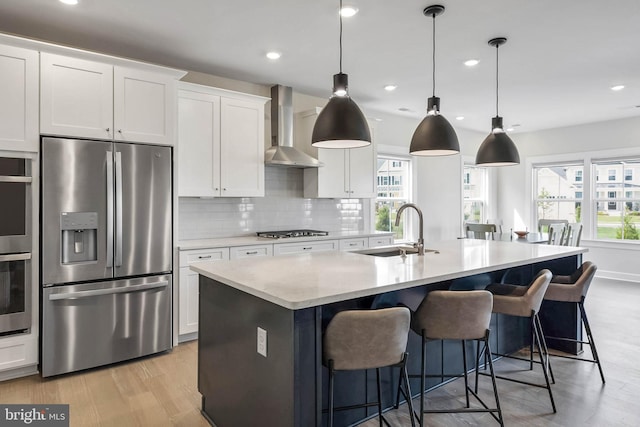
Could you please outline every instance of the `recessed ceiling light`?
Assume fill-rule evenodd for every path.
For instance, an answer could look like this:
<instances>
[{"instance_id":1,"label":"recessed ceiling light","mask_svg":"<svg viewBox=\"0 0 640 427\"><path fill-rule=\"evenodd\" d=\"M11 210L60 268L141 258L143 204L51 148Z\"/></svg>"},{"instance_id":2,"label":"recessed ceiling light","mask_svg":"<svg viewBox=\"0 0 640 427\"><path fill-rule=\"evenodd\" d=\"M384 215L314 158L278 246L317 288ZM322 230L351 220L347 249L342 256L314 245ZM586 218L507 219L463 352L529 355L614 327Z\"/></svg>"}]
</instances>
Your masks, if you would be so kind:
<instances>
[{"instance_id":1,"label":"recessed ceiling light","mask_svg":"<svg viewBox=\"0 0 640 427\"><path fill-rule=\"evenodd\" d=\"M459 121L464 120L465 117L463 116L458 116L454 118Z\"/></svg>"},{"instance_id":2,"label":"recessed ceiling light","mask_svg":"<svg viewBox=\"0 0 640 427\"><path fill-rule=\"evenodd\" d=\"M281 53L273 51L266 53L266 57L272 60L276 60L280 58L281 57Z\"/></svg>"},{"instance_id":3,"label":"recessed ceiling light","mask_svg":"<svg viewBox=\"0 0 640 427\"><path fill-rule=\"evenodd\" d=\"M478 65L479 61L480 60L474 59L470 59L466 61L465 60L464 65L468 67L472 67Z\"/></svg>"},{"instance_id":4,"label":"recessed ceiling light","mask_svg":"<svg viewBox=\"0 0 640 427\"><path fill-rule=\"evenodd\" d=\"M58 0L61 2L68 5L76 5L78 4L78 0Z\"/></svg>"},{"instance_id":5,"label":"recessed ceiling light","mask_svg":"<svg viewBox=\"0 0 640 427\"><path fill-rule=\"evenodd\" d=\"M387 85L383 88L387 91L394 91L397 87L397 85Z\"/></svg>"},{"instance_id":6,"label":"recessed ceiling light","mask_svg":"<svg viewBox=\"0 0 640 427\"><path fill-rule=\"evenodd\" d=\"M613 85L610 89L614 91L619 91L625 88L625 86L623 85L615 85L614 87Z\"/></svg>"},{"instance_id":7,"label":"recessed ceiling light","mask_svg":"<svg viewBox=\"0 0 640 427\"><path fill-rule=\"evenodd\" d=\"M346 17L346 18L351 17L358 13L359 9L353 6L344 6L340 11L341 16Z\"/></svg>"}]
</instances>

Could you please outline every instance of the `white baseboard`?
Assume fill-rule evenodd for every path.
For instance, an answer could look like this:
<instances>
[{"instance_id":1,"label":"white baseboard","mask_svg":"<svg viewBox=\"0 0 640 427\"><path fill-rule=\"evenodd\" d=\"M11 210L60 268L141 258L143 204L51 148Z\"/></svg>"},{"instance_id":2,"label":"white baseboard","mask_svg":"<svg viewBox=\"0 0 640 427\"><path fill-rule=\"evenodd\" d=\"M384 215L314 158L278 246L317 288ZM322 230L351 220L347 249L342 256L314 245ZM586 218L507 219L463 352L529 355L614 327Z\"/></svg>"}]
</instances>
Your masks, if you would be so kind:
<instances>
[{"instance_id":1,"label":"white baseboard","mask_svg":"<svg viewBox=\"0 0 640 427\"><path fill-rule=\"evenodd\" d=\"M1 372L0 373L0 381L5 381L23 377L33 375L38 373L37 365L29 365L31 366L26 366Z\"/></svg>"},{"instance_id":2,"label":"white baseboard","mask_svg":"<svg viewBox=\"0 0 640 427\"><path fill-rule=\"evenodd\" d=\"M597 270L596 277L605 279L609 279L629 282L633 282L640 283L640 274L625 273L612 271L602 270Z\"/></svg>"},{"instance_id":3,"label":"white baseboard","mask_svg":"<svg viewBox=\"0 0 640 427\"><path fill-rule=\"evenodd\" d=\"M198 337L198 332L192 332L194 333L189 333L181 335L179 335L178 339L178 343L183 343L189 341L196 340Z\"/></svg>"}]
</instances>

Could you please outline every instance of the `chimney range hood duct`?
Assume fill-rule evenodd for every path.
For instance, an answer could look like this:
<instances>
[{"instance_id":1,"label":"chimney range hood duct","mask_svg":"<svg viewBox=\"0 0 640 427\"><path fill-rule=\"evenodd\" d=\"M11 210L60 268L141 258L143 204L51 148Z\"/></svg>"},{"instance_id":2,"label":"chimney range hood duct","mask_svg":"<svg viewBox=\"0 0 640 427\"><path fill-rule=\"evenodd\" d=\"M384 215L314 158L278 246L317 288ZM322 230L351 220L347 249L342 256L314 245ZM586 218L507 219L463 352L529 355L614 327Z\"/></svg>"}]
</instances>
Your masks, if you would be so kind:
<instances>
[{"instance_id":1,"label":"chimney range hood duct","mask_svg":"<svg viewBox=\"0 0 640 427\"><path fill-rule=\"evenodd\" d=\"M292 88L278 85L271 87L271 123L272 145L265 153L265 165L302 168L318 167L323 165L321 162L309 155L293 147L293 118L292 95Z\"/></svg>"}]
</instances>

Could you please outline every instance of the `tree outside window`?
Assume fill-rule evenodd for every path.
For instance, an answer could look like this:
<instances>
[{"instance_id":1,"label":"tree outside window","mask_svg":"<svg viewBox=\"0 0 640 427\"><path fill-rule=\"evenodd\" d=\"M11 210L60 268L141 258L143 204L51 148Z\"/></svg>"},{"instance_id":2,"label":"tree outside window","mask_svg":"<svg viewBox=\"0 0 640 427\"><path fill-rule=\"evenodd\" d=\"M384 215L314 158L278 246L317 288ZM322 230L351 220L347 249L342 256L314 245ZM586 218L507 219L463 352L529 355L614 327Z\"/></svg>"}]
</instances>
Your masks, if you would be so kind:
<instances>
[{"instance_id":1,"label":"tree outside window","mask_svg":"<svg viewBox=\"0 0 640 427\"><path fill-rule=\"evenodd\" d=\"M378 157L377 168L378 196L376 200L375 211L376 216L375 221L375 229L379 231L387 231L394 232L394 239L405 239L405 230L404 223L406 219L404 217L398 227L395 226L395 221L398 209L404 204L410 202L410 191L409 186L405 183L410 183L410 160L390 157L382 155Z\"/></svg>"}]
</instances>

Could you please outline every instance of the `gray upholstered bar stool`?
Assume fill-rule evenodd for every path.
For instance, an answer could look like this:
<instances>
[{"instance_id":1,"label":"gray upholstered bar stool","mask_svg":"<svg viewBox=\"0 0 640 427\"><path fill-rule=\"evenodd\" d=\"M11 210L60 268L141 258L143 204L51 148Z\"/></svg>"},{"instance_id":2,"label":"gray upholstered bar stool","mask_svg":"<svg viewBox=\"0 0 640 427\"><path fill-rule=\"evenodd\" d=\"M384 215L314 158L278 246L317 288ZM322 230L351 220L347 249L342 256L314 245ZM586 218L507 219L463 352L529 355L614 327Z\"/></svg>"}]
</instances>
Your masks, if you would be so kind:
<instances>
[{"instance_id":1,"label":"gray upholstered bar stool","mask_svg":"<svg viewBox=\"0 0 640 427\"><path fill-rule=\"evenodd\" d=\"M527 286L523 286L507 284L492 284L485 288L493 294L493 312L513 316L530 318L532 334L531 353L530 359L524 359L509 355L499 354L500 356L529 361L533 368L533 349L534 343L538 348L539 359L545 379L545 384L534 383L513 378L496 375L497 378L548 389L553 413L557 412L549 380L551 370L549 362L549 355L538 314L543 299L552 277L552 273L546 269L542 269ZM477 383L477 375L481 373L476 369L476 385Z\"/></svg>"},{"instance_id":2,"label":"gray upholstered bar stool","mask_svg":"<svg viewBox=\"0 0 640 427\"><path fill-rule=\"evenodd\" d=\"M439 413L488 412L502 425L504 425L490 353L489 338L489 326L491 318L493 299L491 293L483 290L472 291L433 291L427 294L412 317L411 329L422 337L420 396L420 412L419 416L420 426L424 426L424 413ZM465 383L466 408L439 410L430 410L424 409L425 387L425 377L441 377L442 376L449 378L464 377ZM465 347L465 340L477 340L479 349L481 343L485 344L485 351L489 353L489 363L496 407L490 409L480 398L477 394L477 377L475 393L468 385L468 371ZM426 375L426 344L428 340L460 340L462 344L463 364L463 374ZM482 404L483 408L470 408L469 392ZM476 358L476 366L480 358Z\"/></svg>"},{"instance_id":3,"label":"gray upholstered bar stool","mask_svg":"<svg viewBox=\"0 0 640 427\"><path fill-rule=\"evenodd\" d=\"M589 323L584 306L584 302L589 288L598 266L588 261L582 264L574 273L568 276L562 275L554 275L544 297L545 300L574 303L578 306L587 335L588 341L577 340L569 338L555 337L547 336L547 339L574 342L584 344L589 344L592 353L593 359L588 359L577 357L562 355L554 355L556 356L596 363L598 367L603 384L605 383L605 379Z\"/></svg>"},{"instance_id":4,"label":"gray upholstered bar stool","mask_svg":"<svg viewBox=\"0 0 640 427\"><path fill-rule=\"evenodd\" d=\"M410 310L404 306L374 310L349 310L340 312L335 315L326 328L323 341L323 362L329 369L329 427L333 427L333 419L334 411L377 405L380 425L389 424L382 414L380 368L390 366L399 366L401 371L400 380L404 383L411 422L414 427L413 410L409 383L406 370L406 349L410 324ZM362 370L375 368L376 372L378 399L377 403L372 403L334 408L333 391L335 371L348 370Z\"/></svg>"}]
</instances>

